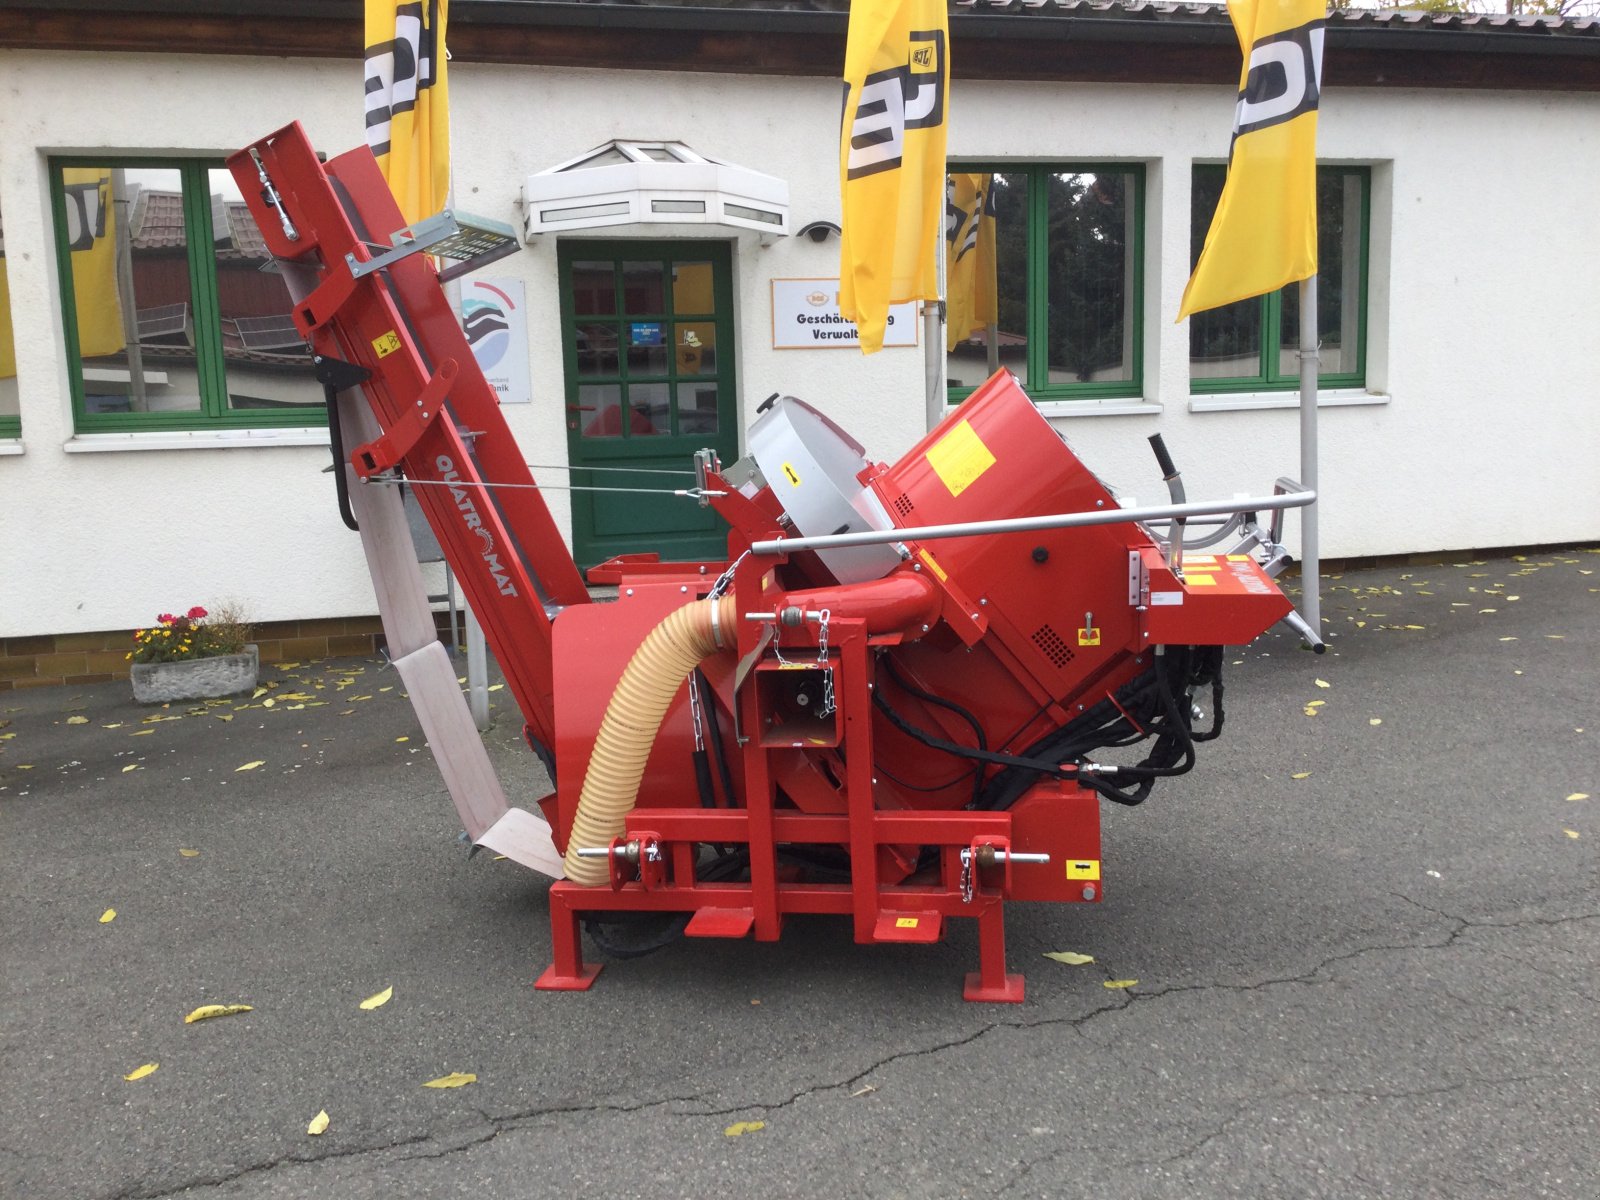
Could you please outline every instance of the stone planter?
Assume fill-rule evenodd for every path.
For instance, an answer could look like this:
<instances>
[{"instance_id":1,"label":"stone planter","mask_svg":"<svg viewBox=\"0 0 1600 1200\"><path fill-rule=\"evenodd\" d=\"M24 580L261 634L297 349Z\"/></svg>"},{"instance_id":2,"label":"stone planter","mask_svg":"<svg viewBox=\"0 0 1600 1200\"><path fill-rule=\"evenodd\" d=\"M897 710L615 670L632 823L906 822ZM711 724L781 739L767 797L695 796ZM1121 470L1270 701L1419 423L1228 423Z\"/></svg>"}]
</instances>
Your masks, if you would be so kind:
<instances>
[{"instance_id":1,"label":"stone planter","mask_svg":"<svg viewBox=\"0 0 1600 1200\"><path fill-rule=\"evenodd\" d=\"M130 675L135 702L149 703L215 698L251 691L258 681L258 647L250 643L241 653L174 662L132 664Z\"/></svg>"}]
</instances>

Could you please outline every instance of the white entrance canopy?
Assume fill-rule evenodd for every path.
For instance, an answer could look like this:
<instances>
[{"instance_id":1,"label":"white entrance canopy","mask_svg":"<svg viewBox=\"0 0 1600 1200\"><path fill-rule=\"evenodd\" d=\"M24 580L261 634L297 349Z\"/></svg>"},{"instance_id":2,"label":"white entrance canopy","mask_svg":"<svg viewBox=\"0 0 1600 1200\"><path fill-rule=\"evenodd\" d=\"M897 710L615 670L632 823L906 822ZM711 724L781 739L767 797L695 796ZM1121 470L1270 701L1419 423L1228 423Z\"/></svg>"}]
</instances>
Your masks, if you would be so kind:
<instances>
[{"instance_id":1,"label":"white entrance canopy","mask_svg":"<svg viewBox=\"0 0 1600 1200\"><path fill-rule=\"evenodd\" d=\"M531 242L538 234L622 226L655 236L706 232L704 226L721 226L767 243L789 233L789 190L787 181L699 154L683 143L615 140L527 178L523 187L525 237Z\"/></svg>"}]
</instances>

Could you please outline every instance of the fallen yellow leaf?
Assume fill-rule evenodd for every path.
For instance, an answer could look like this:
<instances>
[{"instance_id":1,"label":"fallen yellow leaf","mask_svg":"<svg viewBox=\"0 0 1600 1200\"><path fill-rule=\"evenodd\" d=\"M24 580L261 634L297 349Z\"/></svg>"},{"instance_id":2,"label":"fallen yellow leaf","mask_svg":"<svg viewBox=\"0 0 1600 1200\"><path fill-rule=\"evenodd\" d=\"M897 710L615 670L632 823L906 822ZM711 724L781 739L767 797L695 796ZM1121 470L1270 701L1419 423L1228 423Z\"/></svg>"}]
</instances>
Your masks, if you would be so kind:
<instances>
[{"instance_id":1,"label":"fallen yellow leaf","mask_svg":"<svg viewBox=\"0 0 1600 1200\"><path fill-rule=\"evenodd\" d=\"M409 741L409 736L400 736L395 739L396 743L403 743Z\"/></svg>"},{"instance_id":2,"label":"fallen yellow leaf","mask_svg":"<svg viewBox=\"0 0 1600 1200\"><path fill-rule=\"evenodd\" d=\"M139 769L139 764L135 763L126 765L122 769L122 773L127 773Z\"/></svg>"},{"instance_id":3,"label":"fallen yellow leaf","mask_svg":"<svg viewBox=\"0 0 1600 1200\"><path fill-rule=\"evenodd\" d=\"M126 1081L135 1081L144 1078L159 1069L159 1063L151 1062L140 1066L130 1073L123 1076Z\"/></svg>"},{"instance_id":4,"label":"fallen yellow leaf","mask_svg":"<svg viewBox=\"0 0 1600 1200\"><path fill-rule=\"evenodd\" d=\"M1378 718L1369 718L1369 726L1377 726L1382 724L1382 718Z\"/></svg>"},{"instance_id":5,"label":"fallen yellow leaf","mask_svg":"<svg viewBox=\"0 0 1600 1200\"><path fill-rule=\"evenodd\" d=\"M754 1121L750 1122L739 1122L729 1126L723 1131L726 1137L737 1137L764 1129L766 1126L764 1121Z\"/></svg>"},{"instance_id":6,"label":"fallen yellow leaf","mask_svg":"<svg viewBox=\"0 0 1600 1200\"><path fill-rule=\"evenodd\" d=\"M1581 792L1574 792L1565 798L1569 801L1580 801L1589 799L1589 794Z\"/></svg>"},{"instance_id":7,"label":"fallen yellow leaf","mask_svg":"<svg viewBox=\"0 0 1600 1200\"><path fill-rule=\"evenodd\" d=\"M244 764L234 769L236 773L251 770L258 768L264 764L265 760L255 760Z\"/></svg>"},{"instance_id":8,"label":"fallen yellow leaf","mask_svg":"<svg viewBox=\"0 0 1600 1200\"><path fill-rule=\"evenodd\" d=\"M1308 771L1291 774L1291 778L1295 780L1302 780L1310 776L1311 772Z\"/></svg>"},{"instance_id":9,"label":"fallen yellow leaf","mask_svg":"<svg viewBox=\"0 0 1600 1200\"><path fill-rule=\"evenodd\" d=\"M227 1005L213 1004L199 1007L185 1016L184 1020L186 1024L208 1019L248 1012L253 1010L251 1005L237 1004Z\"/></svg>"},{"instance_id":10,"label":"fallen yellow leaf","mask_svg":"<svg viewBox=\"0 0 1600 1200\"><path fill-rule=\"evenodd\" d=\"M1581 835L1579 832L1571 829L1565 829L1564 832L1569 839L1579 839Z\"/></svg>"},{"instance_id":11,"label":"fallen yellow leaf","mask_svg":"<svg viewBox=\"0 0 1600 1200\"><path fill-rule=\"evenodd\" d=\"M455 1072L427 1082L421 1086L438 1089L458 1088L477 1081L477 1075L470 1073Z\"/></svg>"},{"instance_id":12,"label":"fallen yellow leaf","mask_svg":"<svg viewBox=\"0 0 1600 1200\"><path fill-rule=\"evenodd\" d=\"M328 1113L323 1109L312 1119L307 1128L307 1134L311 1136L319 1136L325 1132L329 1126L330 1120Z\"/></svg>"},{"instance_id":13,"label":"fallen yellow leaf","mask_svg":"<svg viewBox=\"0 0 1600 1200\"><path fill-rule=\"evenodd\" d=\"M1313 681L1318 688L1326 689L1331 687L1331 684L1319 678Z\"/></svg>"},{"instance_id":14,"label":"fallen yellow leaf","mask_svg":"<svg viewBox=\"0 0 1600 1200\"><path fill-rule=\"evenodd\" d=\"M131 732L129 736L143 736L152 734L157 731L152 729L143 729Z\"/></svg>"},{"instance_id":15,"label":"fallen yellow leaf","mask_svg":"<svg viewBox=\"0 0 1600 1200\"><path fill-rule=\"evenodd\" d=\"M67 718L65 723L75 725L84 724L88 724L88 718L80 715L74 715Z\"/></svg>"},{"instance_id":16,"label":"fallen yellow leaf","mask_svg":"<svg viewBox=\"0 0 1600 1200\"><path fill-rule=\"evenodd\" d=\"M390 986L382 991L361 1001L359 1007L364 1010L371 1010L386 1004L392 997L394 987Z\"/></svg>"},{"instance_id":17,"label":"fallen yellow leaf","mask_svg":"<svg viewBox=\"0 0 1600 1200\"><path fill-rule=\"evenodd\" d=\"M220 720L225 721L231 721L233 717L232 713L219 713L213 712L211 715Z\"/></svg>"},{"instance_id":18,"label":"fallen yellow leaf","mask_svg":"<svg viewBox=\"0 0 1600 1200\"><path fill-rule=\"evenodd\" d=\"M190 858L199 856L200 852L199 850L187 848L180 848L178 852L181 856Z\"/></svg>"},{"instance_id":19,"label":"fallen yellow leaf","mask_svg":"<svg viewBox=\"0 0 1600 1200\"><path fill-rule=\"evenodd\" d=\"M1109 980L1103 981L1103 987L1110 989L1125 989L1130 988L1140 981L1136 979L1122 979L1120 980Z\"/></svg>"},{"instance_id":20,"label":"fallen yellow leaf","mask_svg":"<svg viewBox=\"0 0 1600 1200\"><path fill-rule=\"evenodd\" d=\"M107 908L102 914L99 919L99 923L106 924L114 920L117 915L117 911L113 908Z\"/></svg>"},{"instance_id":21,"label":"fallen yellow leaf","mask_svg":"<svg viewBox=\"0 0 1600 1200\"><path fill-rule=\"evenodd\" d=\"M1043 956L1049 959L1069 965L1081 965L1095 962L1093 956L1074 952L1062 951L1055 952L1043 952Z\"/></svg>"}]
</instances>

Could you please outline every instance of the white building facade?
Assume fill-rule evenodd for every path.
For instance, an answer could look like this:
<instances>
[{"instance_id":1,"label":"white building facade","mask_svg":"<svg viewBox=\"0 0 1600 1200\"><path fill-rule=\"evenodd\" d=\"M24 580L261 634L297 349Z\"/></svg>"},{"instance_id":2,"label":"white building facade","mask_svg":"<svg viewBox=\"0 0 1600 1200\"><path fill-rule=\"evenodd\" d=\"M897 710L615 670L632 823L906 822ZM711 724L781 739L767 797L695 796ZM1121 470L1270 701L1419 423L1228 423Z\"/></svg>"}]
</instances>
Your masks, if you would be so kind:
<instances>
[{"instance_id":1,"label":"white building facade","mask_svg":"<svg viewBox=\"0 0 1600 1200\"><path fill-rule=\"evenodd\" d=\"M216 170L222 157L292 120L333 155L363 142L359 4L271 37L247 19L231 35L96 20L86 9L0 34L0 211L14 364L0 383L0 638L129 629L164 610L237 597L260 622L371 614L377 609L356 536L341 525L330 480L321 396L268 312L228 315L233 290L257 287L248 231L235 228ZM1324 231L1321 554L1329 558L1600 541L1600 31L1588 24L1330 22L1317 153L1338 238ZM522 250L484 272L520 288L507 332L527 346L527 402L502 408L537 477L558 484L566 466L613 461L583 438L719 435L734 454L757 405L775 391L824 410L872 455L893 462L926 428L926 358L920 328L911 346L787 348L775 284L829 293L839 277L838 241L797 231L838 220L839 13L765 4L709 13L670 4L515 6L456 0L449 71L457 207L525 230L528 178L618 140L701 155L782 183L788 195L781 228L635 223L530 234ZM1299 467L1292 300L1272 299L1213 326L1204 338L1175 321L1206 199L1226 160L1238 53L1224 15L1081 5L952 5L949 155L953 170L997 178L1009 226L1001 251L995 354L1016 370L1053 424L1098 474L1141 500L1165 493L1145 439L1163 433L1194 499L1263 491ZM99 366L82 302L94 285L71 264L90 210L72 208L103 179L126 261L106 269L126 291L161 254L188 266L194 308L123 300L121 345ZM588 560L653 541L643 512L668 500L575 512L574 492L551 490L549 507ZM659 265L678 306L663 318L630 319L631 257ZM951 380L969 385L988 370L983 335L948 358ZM663 383L616 385L654 346L688 344L706 353L661 350ZM617 279L616 307L594 316L592 283Z\"/></svg>"}]
</instances>

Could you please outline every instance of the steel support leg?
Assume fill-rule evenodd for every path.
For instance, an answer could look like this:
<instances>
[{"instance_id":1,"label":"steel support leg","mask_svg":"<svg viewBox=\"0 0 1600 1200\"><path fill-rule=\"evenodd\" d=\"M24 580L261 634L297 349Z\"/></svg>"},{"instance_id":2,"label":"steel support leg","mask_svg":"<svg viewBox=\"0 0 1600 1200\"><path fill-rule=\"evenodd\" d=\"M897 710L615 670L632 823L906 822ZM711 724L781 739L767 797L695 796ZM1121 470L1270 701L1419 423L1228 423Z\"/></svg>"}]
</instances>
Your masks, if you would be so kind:
<instances>
[{"instance_id":1,"label":"steel support leg","mask_svg":"<svg viewBox=\"0 0 1600 1200\"><path fill-rule=\"evenodd\" d=\"M571 904L573 885L565 881L559 881L552 885L548 895L552 933L552 964L537 979L534 986L541 990L589 990L601 969L601 964L583 962L581 956L581 936L578 914Z\"/></svg>"},{"instance_id":2,"label":"steel support leg","mask_svg":"<svg viewBox=\"0 0 1600 1200\"><path fill-rule=\"evenodd\" d=\"M1004 931L1004 904L997 899L985 907L978 916L980 971L967 974L963 996L966 1001L1020 1003L1024 1000L1024 977L1020 974L1008 974L1006 970Z\"/></svg>"}]
</instances>

